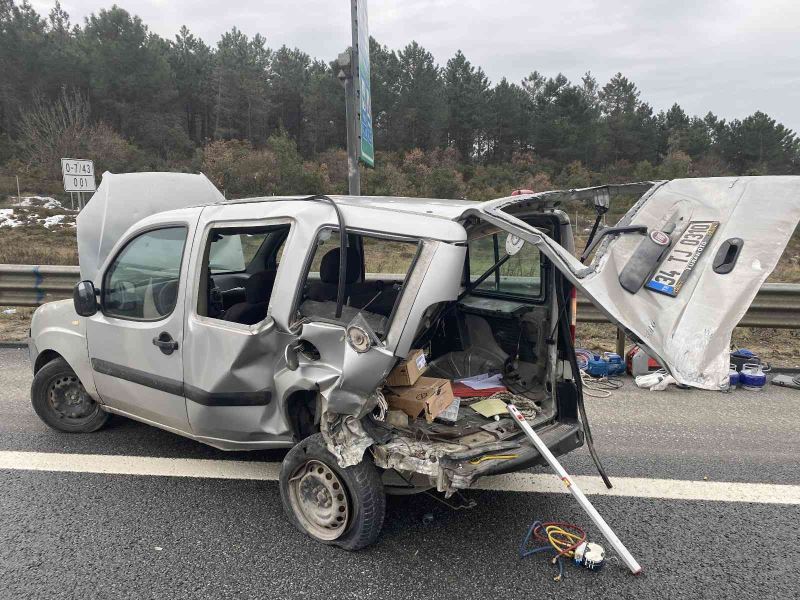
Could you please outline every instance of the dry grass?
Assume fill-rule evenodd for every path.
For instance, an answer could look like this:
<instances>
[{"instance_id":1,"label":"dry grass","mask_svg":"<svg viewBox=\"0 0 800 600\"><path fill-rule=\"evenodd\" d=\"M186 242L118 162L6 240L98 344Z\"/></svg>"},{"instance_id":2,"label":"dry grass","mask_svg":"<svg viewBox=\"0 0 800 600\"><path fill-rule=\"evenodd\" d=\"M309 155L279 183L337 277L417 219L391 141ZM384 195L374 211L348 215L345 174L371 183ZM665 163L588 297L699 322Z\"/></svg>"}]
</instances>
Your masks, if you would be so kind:
<instances>
[{"instance_id":1,"label":"dry grass","mask_svg":"<svg viewBox=\"0 0 800 600\"><path fill-rule=\"evenodd\" d=\"M0 264L67 265L78 265L77 243L74 229L65 229L49 230L40 225L0 229Z\"/></svg>"},{"instance_id":2,"label":"dry grass","mask_svg":"<svg viewBox=\"0 0 800 600\"><path fill-rule=\"evenodd\" d=\"M30 319L34 309L30 308L16 307L0 307L0 341L20 341L27 338L30 325ZM10 313L5 311L15 311Z\"/></svg>"}]
</instances>

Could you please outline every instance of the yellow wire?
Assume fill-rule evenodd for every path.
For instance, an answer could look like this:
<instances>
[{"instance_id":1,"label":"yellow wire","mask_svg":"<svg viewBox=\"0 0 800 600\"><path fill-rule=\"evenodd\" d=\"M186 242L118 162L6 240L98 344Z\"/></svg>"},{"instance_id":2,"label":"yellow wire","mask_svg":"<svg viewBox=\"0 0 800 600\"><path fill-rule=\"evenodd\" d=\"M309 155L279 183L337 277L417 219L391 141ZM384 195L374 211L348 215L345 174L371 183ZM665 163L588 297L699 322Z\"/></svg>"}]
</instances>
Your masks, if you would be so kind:
<instances>
[{"instance_id":1,"label":"yellow wire","mask_svg":"<svg viewBox=\"0 0 800 600\"><path fill-rule=\"evenodd\" d=\"M574 545L583 538L558 526L550 525L545 528L548 539L553 547L558 551L560 555L570 558L574 558L574 550L563 552L568 548Z\"/></svg>"},{"instance_id":2,"label":"yellow wire","mask_svg":"<svg viewBox=\"0 0 800 600\"><path fill-rule=\"evenodd\" d=\"M488 460L509 460L517 458L519 456L516 454L498 454L496 455L484 455L478 458L470 460L470 464L476 465Z\"/></svg>"}]
</instances>

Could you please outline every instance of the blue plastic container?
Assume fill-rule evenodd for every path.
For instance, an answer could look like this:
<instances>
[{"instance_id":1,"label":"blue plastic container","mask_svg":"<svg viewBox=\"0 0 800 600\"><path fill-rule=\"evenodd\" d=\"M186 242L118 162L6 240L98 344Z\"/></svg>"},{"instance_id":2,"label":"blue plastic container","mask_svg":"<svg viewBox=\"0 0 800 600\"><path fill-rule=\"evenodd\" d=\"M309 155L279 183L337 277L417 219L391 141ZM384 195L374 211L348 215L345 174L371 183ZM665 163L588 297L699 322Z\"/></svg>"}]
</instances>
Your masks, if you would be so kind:
<instances>
[{"instance_id":1,"label":"blue plastic container","mask_svg":"<svg viewBox=\"0 0 800 600\"><path fill-rule=\"evenodd\" d=\"M766 383L766 376L764 373L760 364L748 364L750 363L744 365L740 373L740 384L743 389L754 391L760 391Z\"/></svg>"},{"instance_id":2,"label":"blue plastic container","mask_svg":"<svg viewBox=\"0 0 800 600\"><path fill-rule=\"evenodd\" d=\"M604 377L608 376L609 370L609 363L601 358L599 355L593 355L593 357L588 360L588 364L586 370L588 374L594 377Z\"/></svg>"},{"instance_id":3,"label":"blue plastic container","mask_svg":"<svg viewBox=\"0 0 800 600\"><path fill-rule=\"evenodd\" d=\"M729 373L730 389L735 389L739 386L740 380L740 375L736 368L735 364L731 364Z\"/></svg>"},{"instance_id":4,"label":"blue plastic container","mask_svg":"<svg viewBox=\"0 0 800 600\"><path fill-rule=\"evenodd\" d=\"M624 375L626 367L622 358L619 354L610 352L604 353L604 358L608 364L608 376Z\"/></svg>"}]
</instances>

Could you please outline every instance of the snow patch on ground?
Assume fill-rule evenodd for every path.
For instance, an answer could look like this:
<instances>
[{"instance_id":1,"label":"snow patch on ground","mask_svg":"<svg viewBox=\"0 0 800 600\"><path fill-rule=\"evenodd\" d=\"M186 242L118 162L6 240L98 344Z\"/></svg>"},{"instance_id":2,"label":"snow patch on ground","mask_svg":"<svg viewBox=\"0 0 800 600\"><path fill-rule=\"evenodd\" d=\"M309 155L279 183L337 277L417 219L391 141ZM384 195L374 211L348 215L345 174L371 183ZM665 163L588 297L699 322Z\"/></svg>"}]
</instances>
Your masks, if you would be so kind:
<instances>
[{"instance_id":1,"label":"snow patch on ground","mask_svg":"<svg viewBox=\"0 0 800 600\"><path fill-rule=\"evenodd\" d=\"M65 213L47 216L40 214L37 209L38 207L19 207L15 208L6 208L0 209L0 228L15 228L23 226L34 226L39 225L44 227L49 230L56 228L67 227L76 227L76 214L71 211Z\"/></svg>"},{"instance_id":2,"label":"snow patch on ground","mask_svg":"<svg viewBox=\"0 0 800 600\"><path fill-rule=\"evenodd\" d=\"M25 196L17 199L13 206L28 207L38 207L48 209L53 209L72 210L63 206L61 202L51 197L37 196Z\"/></svg>"},{"instance_id":3,"label":"snow patch on ground","mask_svg":"<svg viewBox=\"0 0 800 600\"><path fill-rule=\"evenodd\" d=\"M43 219L39 219L39 223L43 225L44 227L49 229L54 226L59 224L63 224L66 215L62 214L60 215L55 215L47 217Z\"/></svg>"},{"instance_id":4,"label":"snow patch on ground","mask_svg":"<svg viewBox=\"0 0 800 600\"><path fill-rule=\"evenodd\" d=\"M15 219L14 209L0 209L0 227L9 227L13 228L25 225L26 222Z\"/></svg>"}]
</instances>

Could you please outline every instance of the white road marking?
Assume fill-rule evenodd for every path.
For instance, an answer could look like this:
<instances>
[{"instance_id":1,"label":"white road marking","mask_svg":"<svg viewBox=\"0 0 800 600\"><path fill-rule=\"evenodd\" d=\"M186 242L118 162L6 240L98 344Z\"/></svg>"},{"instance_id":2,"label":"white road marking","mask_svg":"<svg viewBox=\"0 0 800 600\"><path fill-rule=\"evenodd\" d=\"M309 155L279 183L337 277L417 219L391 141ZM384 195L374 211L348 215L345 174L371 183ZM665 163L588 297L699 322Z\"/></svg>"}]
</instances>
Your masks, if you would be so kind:
<instances>
[{"instance_id":1,"label":"white road marking","mask_svg":"<svg viewBox=\"0 0 800 600\"><path fill-rule=\"evenodd\" d=\"M50 453L15 451L0 451L0 470L14 470L127 475L277 481L281 463L269 462L196 459L61 453ZM742 502L769 504L800 505L800 486L774 484L612 477L613 489L607 490L597 476L575 476L574 479L587 495L679 500ZM507 475L488 477L479 480L475 489L533 493L569 493L562 482L554 474L536 473L517 473Z\"/></svg>"}]
</instances>

